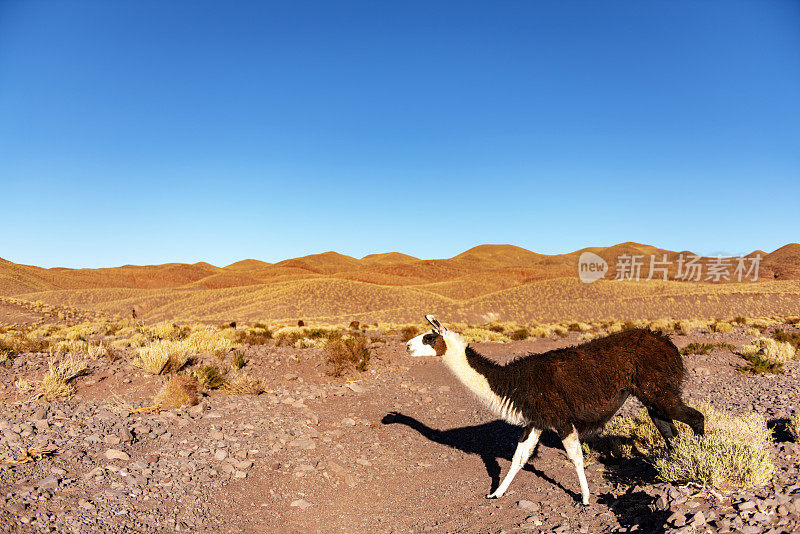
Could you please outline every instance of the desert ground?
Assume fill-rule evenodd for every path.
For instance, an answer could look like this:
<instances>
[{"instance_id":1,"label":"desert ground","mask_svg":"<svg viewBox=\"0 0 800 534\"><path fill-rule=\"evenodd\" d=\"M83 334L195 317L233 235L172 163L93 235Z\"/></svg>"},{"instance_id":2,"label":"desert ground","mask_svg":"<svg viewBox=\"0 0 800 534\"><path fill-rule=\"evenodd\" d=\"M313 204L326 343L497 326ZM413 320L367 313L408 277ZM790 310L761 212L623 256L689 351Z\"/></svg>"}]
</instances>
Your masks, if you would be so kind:
<instances>
[{"instance_id":1,"label":"desert ground","mask_svg":"<svg viewBox=\"0 0 800 534\"><path fill-rule=\"evenodd\" d=\"M514 248L483 248L457 260L420 260L393 254L351 261L328 255L274 266L250 260L224 268L179 265L89 270L46 269L3 263L0 319L0 531L17 532L586 532L800 532L799 407L800 281L796 280L798 245L786 245L762 265L766 280L745 283L621 282L606 280L584 285L564 273L576 257L555 259ZM709 438L697 438L681 426L681 441L697 448L697 463L676 474L677 456L654 436L637 400L630 398L602 433L585 440L586 473L592 496L589 507L578 506L578 478L557 437L546 432L535 454L502 499L484 499L507 471L520 431L489 413L436 358L412 358L405 353L406 339L427 329L421 321L424 312L432 312L486 356L499 361L579 344L633 327L664 331L681 351L686 372L683 396L706 413Z\"/></svg>"}]
</instances>

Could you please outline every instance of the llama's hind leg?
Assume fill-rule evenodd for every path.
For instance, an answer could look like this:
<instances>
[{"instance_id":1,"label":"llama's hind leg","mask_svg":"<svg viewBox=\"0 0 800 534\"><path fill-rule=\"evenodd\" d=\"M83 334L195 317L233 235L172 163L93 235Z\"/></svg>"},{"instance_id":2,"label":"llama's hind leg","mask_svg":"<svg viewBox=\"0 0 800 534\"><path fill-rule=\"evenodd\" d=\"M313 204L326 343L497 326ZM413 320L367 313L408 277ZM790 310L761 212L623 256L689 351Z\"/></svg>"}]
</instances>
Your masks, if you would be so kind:
<instances>
[{"instance_id":1,"label":"llama's hind leg","mask_svg":"<svg viewBox=\"0 0 800 534\"><path fill-rule=\"evenodd\" d=\"M583 454L577 430L573 427L569 434L562 438L562 442L569 458L575 466L580 485L582 498L581 502L584 506L589 504L589 492L587 480L585 475Z\"/></svg>"},{"instance_id":2,"label":"llama's hind leg","mask_svg":"<svg viewBox=\"0 0 800 534\"><path fill-rule=\"evenodd\" d=\"M541 434L541 431L531 426L527 426L524 430L512 459L510 469L496 490L490 494L486 495L486 498L497 498L503 495L516 475L525 465L533 452L536 445Z\"/></svg>"}]
</instances>

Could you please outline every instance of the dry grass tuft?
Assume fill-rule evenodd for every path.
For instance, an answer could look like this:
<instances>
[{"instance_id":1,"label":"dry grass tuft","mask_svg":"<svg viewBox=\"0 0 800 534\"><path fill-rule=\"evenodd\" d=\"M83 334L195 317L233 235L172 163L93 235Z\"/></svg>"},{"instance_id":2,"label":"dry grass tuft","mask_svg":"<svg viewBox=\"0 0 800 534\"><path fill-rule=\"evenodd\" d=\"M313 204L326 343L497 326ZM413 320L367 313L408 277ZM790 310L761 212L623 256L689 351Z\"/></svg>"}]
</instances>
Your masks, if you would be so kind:
<instances>
[{"instance_id":1,"label":"dry grass tuft","mask_svg":"<svg viewBox=\"0 0 800 534\"><path fill-rule=\"evenodd\" d=\"M247 395L245 394L257 395L266 390L262 381L250 376L243 372L234 372L228 374L221 389L226 393L230 395Z\"/></svg>"},{"instance_id":2,"label":"dry grass tuft","mask_svg":"<svg viewBox=\"0 0 800 534\"><path fill-rule=\"evenodd\" d=\"M175 375L162 387L154 398L154 403L164 409L179 408L185 406L193 406L198 404L198 383L194 378L184 375Z\"/></svg>"},{"instance_id":3,"label":"dry grass tuft","mask_svg":"<svg viewBox=\"0 0 800 534\"><path fill-rule=\"evenodd\" d=\"M69 356L61 361L56 365L54 360L49 361L49 371L44 377L41 383L38 387L38 393L41 398L46 401L51 401L69 398L74 392L74 388L71 384L71 381L85 372L87 368L87 364L85 360Z\"/></svg>"},{"instance_id":4,"label":"dry grass tuft","mask_svg":"<svg viewBox=\"0 0 800 534\"><path fill-rule=\"evenodd\" d=\"M273 334L271 330L263 325L257 324L254 326L237 331L235 341L240 344L261 345L269 343L273 338Z\"/></svg>"},{"instance_id":5,"label":"dry grass tuft","mask_svg":"<svg viewBox=\"0 0 800 534\"><path fill-rule=\"evenodd\" d=\"M733 325L727 322L718 322L713 325L713 331L720 333L731 333L733 330Z\"/></svg>"},{"instance_id":6,"label":"dry grass tuft","mask_svg":"<svg viewBox=\"0 0 800 534\"><path fill-rule=\"evenodd\" d=\"M745 487L762 485L770 480L774 469L767 452L767 446L772 436L764 419L756 414L750 414L738 417L714 410L709 403L705 402L694 406L705 415L705 436L697 436L684 424L676 422L679 432L672 442L672 447L667 447L644 409L635 417L617 418L609 423L597 441L600 450L614 457L629 456L634 453L648 456L662 480L674 483L694 483L716 487Z\"/></svg>"},{"instance_id":7,"label":"dry grass tuft","mask_svg":"<svg viewBox=\"0 0 800 534\"><path fill-rule=\"evenodd\" d=\"M222 386L225 381L225 373L215 365L204 365L190 371L190 375L195 378L201 387L206 390L216 389Z\"/></svg>"},{"instance_id":8,"label":"dry grass tuft","mask_svg":"<svg viewBox=\"0 0 800 534\"><path fill-rule=\"evenodd\" d=\"M242 369L248 362L244 355L244 351L240 351L236 350L233 354L231 358L231 368L237 370Z\"/></svg>"},{"instance_id":9,"label":"dry grass tuft","mask_svg":"<svg viewBox=\"0 0 800 534\"><path fill-rule=\"evenodd\" d=\"M410 325L401 329L400 333L401 339L404 343L408 341L419 335L420 331L418 327L414 325Z\"/></svg>"},{"instance_id":10,"label":"dry grass tuft","mask_svg":"<svg viewBox=\"0 0 800 534\"><path fill-rule=\"evenodd\" d=\"M162 374L170 372L176 372L182 368L187 362L191 355L191 345L185 340L176 341L172 340L160 340L149 343L140 349L136 357L133 359L132 364L144 370L153 374Z\"/></svg>"},{"instance_id":11,"label":"dry grass tuft","mask_svg":"<svg viewBox=\"0 0 800 534\"><path fill-rule=\"evenodd\" d=\"M233 342L228 338L223 336L220 331L212 327L206 327L206 328L192 332L187 339L190 349L194 354L211 353L217 353L225 351L229 349L233 346Z\"/></svg>"},{"instance_id":12,"label":"dry grass tuft","mask_svg":"<svg viewBox=\"0 0 800 534\"><path fill-rule=\"evenodd\" d=\"M754 340L748 345L743 346L739 349L739 353L744 356L759 356L771 363L781 365L796 359L797 354L797 350L792 343L784 341L779 341L769 338L761 337Z\"/></svg>"},{"instance_id":13,"label":"dry grass tuft","mask_svg":"<svg viewBox=\"0 0 800 534\"><path fill-rule=\"evenodd\" d=\"M328 343L326 350L327 360L331 367L329 373L333 376L341 376L352 370L361 372L367 369L370 358L370 352L368 348L369 341L365 336L356 334L357 335L345 335Z\"/></svg>"}]
</instances>

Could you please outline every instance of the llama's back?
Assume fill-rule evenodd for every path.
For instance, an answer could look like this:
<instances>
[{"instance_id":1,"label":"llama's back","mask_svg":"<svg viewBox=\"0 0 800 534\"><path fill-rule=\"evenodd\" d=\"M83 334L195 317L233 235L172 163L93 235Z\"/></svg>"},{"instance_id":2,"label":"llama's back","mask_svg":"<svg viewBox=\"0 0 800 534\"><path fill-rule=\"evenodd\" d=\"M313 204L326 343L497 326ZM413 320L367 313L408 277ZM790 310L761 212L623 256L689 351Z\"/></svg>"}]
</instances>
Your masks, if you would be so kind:
<instances>
[{"instance_id":1,"label":"llama's back","mask_svg":"<svg viewBox=\"0 0 800 534\"><path fill-rule=\"evenodd\" d=\"M549 426L567 420L583 431L601 425L616 412L628 394L649 397L653 395L672 396L679 393L683 375L683 367L679 351L665 335L645 329L625 331L579 345L528 356L511 362L506 367L509 376L529 385L531 394L518 394L518 401L525 406L525 413L536 414L538 425Z\"/></svg>"}]
</instances>

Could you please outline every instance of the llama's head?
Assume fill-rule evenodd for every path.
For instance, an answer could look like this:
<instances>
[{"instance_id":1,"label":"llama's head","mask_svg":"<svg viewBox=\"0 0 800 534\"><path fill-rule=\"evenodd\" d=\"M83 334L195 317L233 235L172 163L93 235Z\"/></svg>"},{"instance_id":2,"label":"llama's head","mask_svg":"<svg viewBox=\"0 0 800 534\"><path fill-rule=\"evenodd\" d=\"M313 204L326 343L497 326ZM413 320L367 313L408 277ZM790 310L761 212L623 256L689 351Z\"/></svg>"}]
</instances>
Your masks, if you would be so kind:
<instances>
[{"instance_id":1,"label":"llama's head","mask_svg":"<svg viewBox=\"0 0 800 534\"><path fill-rule=\"evenodd\" d=\"M425 317L433 328L429 331L415 337L407 342L407 351L409 355L414 357L427 356L443 356L449 352L456 352L462 350L466 345L461 335L455 332L449 330L439 323L433 315L426 315Z\"/></svg>"}]
</instances>

